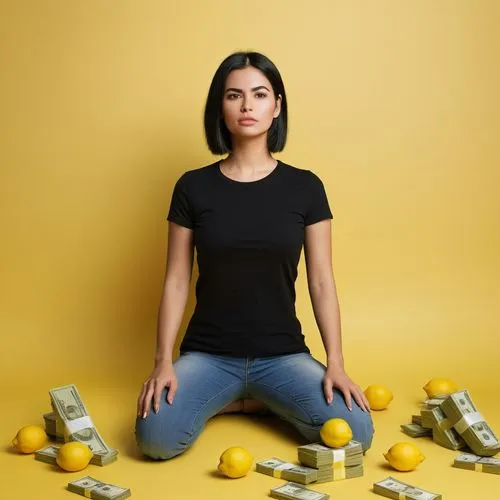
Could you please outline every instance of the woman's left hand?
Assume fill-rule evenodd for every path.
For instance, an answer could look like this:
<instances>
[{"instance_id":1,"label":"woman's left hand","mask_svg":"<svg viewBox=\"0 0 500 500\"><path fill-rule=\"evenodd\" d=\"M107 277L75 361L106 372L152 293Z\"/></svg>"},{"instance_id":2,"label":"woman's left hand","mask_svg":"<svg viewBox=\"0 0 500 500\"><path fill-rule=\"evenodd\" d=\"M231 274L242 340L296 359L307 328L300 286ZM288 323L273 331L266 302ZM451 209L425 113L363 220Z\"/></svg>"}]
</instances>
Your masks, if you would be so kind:
<instances>
[{"instance_id":1,"label":"woman's left hand","mask_svg":"<svg viewBox=\"0 0 500 500\"><path fill-rule=\"evenodd\" d=\"M336 388L343 394L346 404L349 410L352 411L352 397L361 409L366 412L370 412L370 405L365 395L360 387L352 381L346 373L343 368L330 366L327 369L323 379L323 387L326 400L329 405L333 402L333 389Z\"/></svg>"}]
</instances>

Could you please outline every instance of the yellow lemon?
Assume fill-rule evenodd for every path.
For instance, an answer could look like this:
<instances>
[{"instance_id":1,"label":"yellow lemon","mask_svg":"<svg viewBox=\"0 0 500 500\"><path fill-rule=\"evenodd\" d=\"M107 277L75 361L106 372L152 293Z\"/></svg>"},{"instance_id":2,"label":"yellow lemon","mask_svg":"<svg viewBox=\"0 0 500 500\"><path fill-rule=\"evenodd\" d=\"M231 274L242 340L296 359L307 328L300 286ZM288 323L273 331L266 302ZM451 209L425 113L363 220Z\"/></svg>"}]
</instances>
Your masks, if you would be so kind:
<instances>
[{"instance_id":1,"label":"yellow lemon","mask_svg":"<svg viewBox=\"0 0 500 500\"><path fill-rule=\"evenodd\" d=\"M393 393L386 387L382 385L377 384L373 384L368 386L364 392L364 393L368 400L371 409L376 410L382 410L386 408L393 399Z\"/></svg>"},{"instance_id":2,"label":"yellow lemon","mask_svg":"<svg viewBox=\"0 0 500 500\"><path fill-rule=\"evenodd\" d=\"M419 463L421 463L425 458L418 447L408 442L402 442L394 444L384 455L385 458L393 468L399 471L410 471L415 469Z\"/></svg>"},{"instance_id":3,"label":"yellow lemon","mask_svg":"<svg viewBox=\"0 0 500 500\"><path fill-rule=\"evenodd\" d=\"M42 448L47 440L47 435L42 427L34 425L29 425L20 429L13 440L12 443L16 448L19 451L23 453L32 453Z\"/></svg>"},{"instance_id":4,"label":"yellow lemon","mask_svg":"<svg viewBox=\"0 0 500 500\"><path fill-rule=\"evenodd\" d=\"M423 388L429 398L433 398L440 395L447 395L452 393L458 391L457 385L452 381L448 379L440 378L435 378L430 380L425 384Z\"/></svg>"},{"instance_id":5,"label":"yellow lemon","mask_svg":"<svg viewBox=\"0 0 500 500\"><path fill-rule=\"evenodd\" d=\"M253 462L253 456L244 448L236 446L227 449L221 454L218 466L218 470L226 476L230 478L239 478L245 476L249 471Z\"/></svg>"},{"instance_id":6,"label":"yellow lemon","mask_svg":"<svg viewBox=\"0 0 500 500\"><path fill-rule=\"evenodd\" d=\"M86 445L80 442L72 441L73 442L68 442L62 445L57 452L56 459L57 464L63 469L71 472L83 470L89 463L93 456L91 449Z\"/></svg>"},{"instance_id":7,"label":"yellow lemon","mask_svg":"<svg viewBox=\"0 0 500 500\"><path fill-rule=\"evenodd\" d=\"M345 446L353 438L352 430L347 422L340 418L333 418L326 421L323 425L320 431L320 435L322 440L327 446L337 448Z\"/></svg>"}]
</instances>

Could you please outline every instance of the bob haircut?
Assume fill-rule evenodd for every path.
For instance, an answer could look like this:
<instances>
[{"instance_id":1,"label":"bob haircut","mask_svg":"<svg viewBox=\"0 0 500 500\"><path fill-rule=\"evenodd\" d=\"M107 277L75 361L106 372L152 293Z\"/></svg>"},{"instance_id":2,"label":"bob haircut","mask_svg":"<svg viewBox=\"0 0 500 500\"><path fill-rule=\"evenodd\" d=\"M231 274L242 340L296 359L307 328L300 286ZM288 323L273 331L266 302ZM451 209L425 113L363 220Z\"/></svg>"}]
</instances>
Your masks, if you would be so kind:
<instances>
[{"instance_id":1,"label":"bob haircut","mask_svg":"<svg viewBox=\"0 0 500 500\"><path fill-rule=\"evenodd\" d=\"M267 142L269 152L278 152L283 150L286 142L287 134L287 101L283 81L277 68L270 59L258 52L235 52L222 61L212 80L206 102L204 114L204 122L205 134L209 149L214 154L220 155L230 152L232 148L231 134L225 124L222 111L222 105L226 80L231 70L242 69L249 66L257 68L265 75L271 84L276 99L281 93L281 109L278 117L274 118L271 126L268 131Z\"/></svg>"}]
</instances>

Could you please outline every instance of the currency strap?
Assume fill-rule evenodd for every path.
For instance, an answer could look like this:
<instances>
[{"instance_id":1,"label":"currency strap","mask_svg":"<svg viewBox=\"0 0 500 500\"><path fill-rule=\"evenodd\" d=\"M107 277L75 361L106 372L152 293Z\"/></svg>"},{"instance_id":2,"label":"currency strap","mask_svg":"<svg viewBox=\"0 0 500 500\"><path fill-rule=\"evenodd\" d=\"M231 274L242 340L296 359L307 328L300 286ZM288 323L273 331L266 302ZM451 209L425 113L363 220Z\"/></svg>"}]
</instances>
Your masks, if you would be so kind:
<instances>
[{"instance_id":1,"label":"currency strap","mask_svg":"<svg viewBox=\"0 0 500 500\"><path fill-rule=\"evenodd\" d=\"M344 449L334 449L330 451L332 451L333 463L340 462L344 463L346 454Z\"/></svg>"},{"instance_id":2,"label":"currency strap","mask_svg":"<svg viewBox=\"0 0 500 500\"><path fill-rule=\"evenodd\" d=\"M85 416L69 421L65 421L66 428L71 435L81 430L89 428L93 428L95 427L90 416Z\"/></svg>"},{"instance_id":3,"label":"currency strap","mask_svg":"<svg viewBox=\"0 0 500 500\"><path fill-rule=\"evenodd\" d=\"M87 498L92 498L91 495L92 489L96 488L94 484L93 486L85 488L84 487L83 495Z\"/></svg>"},{"instance_id":4,"label":"currency strap","mask_svg":"<svg viewBox=\"0 0 500 500\"><path fill-rule=\"evenodd\" d=\"M407 498L405 494L403 493L399 493L399 497L398 495L399 500L407 500Z\"/></svg>"},{"instance_id":5,"label":"currency strap","mask_svg":"<svg viewBox=\"0 0 500 500\"><path fill-rule=\"evenodd\" d=\"M475 463L474 466L475 464L475 468L474 470L478 472L482 472L483 470L483 464L481 463Z\"/></svg>"},{"instance_id":6,"label":"currency strap","mask_svg":"<svg viewBox=\"0 0 500 500\"><path fill-rule=\"evenodd\" d=\"M273 469L273 477L281 479L281 474L283 470L288 470L297 467L297 465L296 464L288 463L284 463L280 465Z\"/></svg>"},{"instance_id":7,"label":"currency strap","mask_svg":"<svg viewBox=\"0 0 500 500\"><path fill-rule=\"evenodd\" d=\"M458 433L462 434L466 429L475 424L485 421L484 417L482 416L480 412L475 412L468 414L464 415L454 426Z\"/></svg>"},{"instance_id":8,"label":"currency strap","mask_svg":"<svg viewBox=\"0 0 500 500\"><path fill-rule=\"evenodd\" d=\"M333 479L334 481L341 480L345 479L346 477L344 462L339 462L335 464L334 463L333 472Z\"/></svg>"}]
</instances>

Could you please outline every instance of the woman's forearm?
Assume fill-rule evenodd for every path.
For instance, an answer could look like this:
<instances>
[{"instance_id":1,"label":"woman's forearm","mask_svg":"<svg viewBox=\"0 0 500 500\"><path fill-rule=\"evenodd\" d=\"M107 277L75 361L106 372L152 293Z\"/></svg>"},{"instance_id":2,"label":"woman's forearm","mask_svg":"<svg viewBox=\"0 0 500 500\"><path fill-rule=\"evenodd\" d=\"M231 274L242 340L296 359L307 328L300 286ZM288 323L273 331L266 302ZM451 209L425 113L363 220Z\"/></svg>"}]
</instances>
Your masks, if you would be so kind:
<instances>
[{"instance_id":1,"label":"woman's forearm","mask_svg":"<svg viewBox=\"0 0 500 500\"><path fill-rule=\"evenodd\" d=\"M342 350L341 329L340 311L338 299L334 283L328 283L315 288L311 287L310 292L311 300L314 314L322 339L325 348L327 359L327 363L336 366L344 367L344 363Z\"/></svg>"},{"instance_id":2,"label":"woman's forearm","mask_svg":"<svg viewBox=\"0 0 500 500\"><path fill-rule=\"evenodd\" d=\"M163 293L159 308L157 330L157 345L155 359L156 363L163 361L172 362L174 345L182 320L189 293L189 282L180 282L176 280L169 281L167 280L165 284Z\"/></svg>"}]
</instances>

